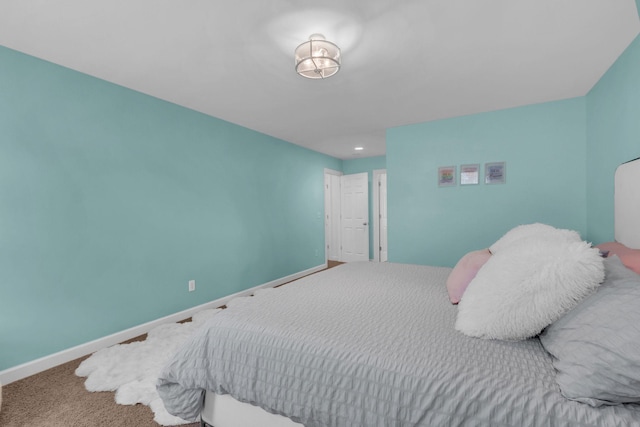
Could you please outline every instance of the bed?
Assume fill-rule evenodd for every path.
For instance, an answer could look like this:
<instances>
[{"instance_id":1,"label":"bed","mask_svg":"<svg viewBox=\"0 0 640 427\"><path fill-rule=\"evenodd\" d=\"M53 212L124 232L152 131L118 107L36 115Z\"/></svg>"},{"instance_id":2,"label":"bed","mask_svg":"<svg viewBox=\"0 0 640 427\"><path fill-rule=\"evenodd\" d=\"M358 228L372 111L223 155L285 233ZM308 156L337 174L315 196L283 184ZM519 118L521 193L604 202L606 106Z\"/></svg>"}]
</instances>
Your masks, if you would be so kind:
<instances>
[{"instance_id":1,"label":"bed","mask_svg":"<svg viewBox=\"0 0 640 427\"><path fill-rule=\"evenodd\" d=\"M175 354L163 370L156 386L168 411L186 420L200 419L202 424L216 427L249 426L525 426L640 426L640 405L632 399L614 401L569 399L558 381L566 348L558 338L573 326L562 325L566 318L580 318L579 305L557 320L559 331L519 340L485 339L461 334L457 318L467 295L459 306L451 304L446 283L452 272L452 268L366 262L345 264L301 279L294 284L259 292L255 296L236 299L222 312L216 315ZM640 370L634 359L627 370ZM574 351L581 352L578 342ZM622 196L616 191L616 200Z\"/></svg>"}]
</instances>

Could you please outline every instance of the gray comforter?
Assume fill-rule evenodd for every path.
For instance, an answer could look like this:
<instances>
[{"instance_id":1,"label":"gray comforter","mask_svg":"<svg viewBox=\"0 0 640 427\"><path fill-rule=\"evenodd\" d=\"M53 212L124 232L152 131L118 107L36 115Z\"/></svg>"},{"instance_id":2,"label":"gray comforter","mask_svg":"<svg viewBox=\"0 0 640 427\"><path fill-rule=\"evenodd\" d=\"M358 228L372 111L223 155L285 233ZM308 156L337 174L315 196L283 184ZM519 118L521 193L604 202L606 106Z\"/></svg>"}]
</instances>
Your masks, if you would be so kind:
<instances>
[{"instance_id":1,"label":"gray comforter","mask_svg":"<svg viewBox=\"0 0 640 427\"><path fill-rule=\"evenodd\" d=\"M563 398L556 384L551 359L537 338L518 342L483 340L466 337L454 330L457 307L449 304L444 284L450 269L444 268L382 263L351 263L309 276L292 284L237 300L227 309L215 316L178 351L163 370L156 386L168 411L184 419L196 419L201 408L203 391L207 389L288 417L307 426L579 426L640 426L640 405L624 405L595 408Z\"/></svg>"}]
</instances>

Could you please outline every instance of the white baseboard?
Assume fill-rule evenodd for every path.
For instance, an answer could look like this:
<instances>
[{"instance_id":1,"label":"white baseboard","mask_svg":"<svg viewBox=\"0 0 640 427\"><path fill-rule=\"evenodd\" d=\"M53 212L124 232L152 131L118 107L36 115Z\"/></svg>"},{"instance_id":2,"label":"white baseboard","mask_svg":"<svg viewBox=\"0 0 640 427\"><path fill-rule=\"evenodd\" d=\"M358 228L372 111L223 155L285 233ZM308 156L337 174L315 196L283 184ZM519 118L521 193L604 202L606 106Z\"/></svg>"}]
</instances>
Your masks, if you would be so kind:
<instances>
[{"instance_id":1,"label":"white baseboard","mask_svg":"<svg viewBox=\"0 0 640 427\"><path fill-rule=\"evenodd\" d=\"M0 384L6 385L11 383L89 354L99 350L122 342L146 333L158 325L177 322L189 318L199 311L222 306L234 298L253 294L257 289L274 287L327 268L327 264L323 264L234 294L218 299L171 315L130 328L53 354L4 370L0 372Z\"/></svg>"}]
</instances>

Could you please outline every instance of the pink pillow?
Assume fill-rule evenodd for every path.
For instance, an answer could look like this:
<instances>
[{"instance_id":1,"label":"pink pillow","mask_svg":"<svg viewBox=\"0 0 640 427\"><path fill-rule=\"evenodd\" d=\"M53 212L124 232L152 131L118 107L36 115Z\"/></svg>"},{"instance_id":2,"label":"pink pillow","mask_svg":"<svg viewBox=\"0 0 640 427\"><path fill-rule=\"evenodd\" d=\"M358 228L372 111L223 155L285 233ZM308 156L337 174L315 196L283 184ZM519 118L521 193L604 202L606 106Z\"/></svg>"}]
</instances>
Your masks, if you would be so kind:
<instances>
[{"instance_id":1,"label":"pink pillow","mask_svg":"<svg viewBox=\"0 0 640 427\"><path fill-rule=\"evenodd\" d=\"M640 249L633 249L617 242L608 242L595 246L602 251L608 251L608 256L617 255L625 266L637 273L640 274Z\"/></svg>"},{"instance_id":2,"label":"pink pillow","mask_svg":"<svg viewBox=\"0 0 640 427\"><path fill-rule=\"evenodd\" d=\"M451 272L446 283L449 298L452 304L458 304L469 283L474 279L477 273L484 264L488 261L491 256L489 249L474 251L467 254L461 258Z\"/></svg>"}]
</instances>

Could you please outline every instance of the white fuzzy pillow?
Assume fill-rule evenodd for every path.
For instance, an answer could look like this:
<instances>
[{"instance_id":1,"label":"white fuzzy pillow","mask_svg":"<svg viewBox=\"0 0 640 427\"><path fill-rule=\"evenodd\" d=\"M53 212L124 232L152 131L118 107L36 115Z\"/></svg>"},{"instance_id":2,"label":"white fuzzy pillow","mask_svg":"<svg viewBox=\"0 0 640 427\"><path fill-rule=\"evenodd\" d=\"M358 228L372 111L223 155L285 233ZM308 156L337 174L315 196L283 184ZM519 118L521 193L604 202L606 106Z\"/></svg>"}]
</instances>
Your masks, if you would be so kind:
<instances>
[{"instance_id":1,"label":"white fuzzy pillow","mask_svg":"<svg viewBox=\"0 0 640 427\"><path fill-rule=\"evenodd\" d=\"M564 229L558 229L550 225L539 223L532 223L534 224L519 225L510 230L496 242L489 247L491 254L495 254L519 241L533 238L538 239L543 238L547 240L557 239L569 241L582 241L581 237L576 231Z\"/></svg>"},{"instance_id":2,"label":"white fuzzy pillow","mask_svg":"<svg viewBox=\"0 0 640 427\"><path fill-rule=\"evenodd\" d=\"M547 326L559 318L597 288L604 278L603 260L598 249L579 239L577 233L567 230L549 229L532 223L537 232L499 244L494 254L479 271L466 290L458 306L456 329L469 336L491 339L520 340L537 335ZM527 230L519 228L517 234Z\"/></svg>"}]
</instances>

